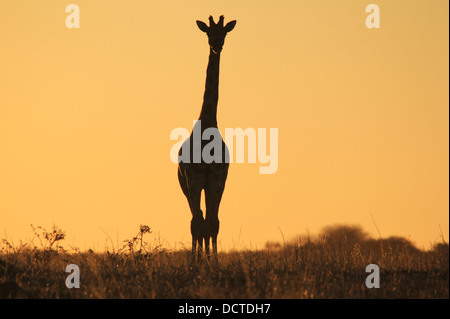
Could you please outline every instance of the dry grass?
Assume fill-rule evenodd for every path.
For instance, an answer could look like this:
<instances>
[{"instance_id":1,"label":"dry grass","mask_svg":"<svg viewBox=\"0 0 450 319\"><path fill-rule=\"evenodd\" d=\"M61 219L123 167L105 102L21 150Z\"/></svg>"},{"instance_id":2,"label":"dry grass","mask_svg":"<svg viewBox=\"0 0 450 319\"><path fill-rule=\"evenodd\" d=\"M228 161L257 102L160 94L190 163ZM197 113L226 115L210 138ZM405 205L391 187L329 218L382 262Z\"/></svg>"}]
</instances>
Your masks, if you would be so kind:
<instances>
[{"instance_id":1,"label":"dry grass","mask_svg":"<svg viewBox=\"0 0 450 319\"><path fill-rule=\"evenodd\" d=\"M109 253L81 252L76 249L66 250L57 244L64 239L63 232L56 227L50 233L41 228L34 228L42 231L40 247L28 244L14 247L4 240L0 257L0 298L205 298L449 298L449 252L447 243L437 244L432 250L424 252L417 249L403 238L391 238L384 240L369 239L359 228L345 226L326 229L323 236L315 240L299 239L279 245L271 242L265 250L219 253L217 264L204 261L192 263L189 251L166 251L157 246L151 246L144 241L144 235L150 236L150 229L141 227L137 236L125 242L122 248ZM365 287L365 267L372 263L379 265L381 272L381 289L369 289ZM81 274L81 289L68 289L65 285L67 264L78 264Z\"/></svg>"}]
</instances>

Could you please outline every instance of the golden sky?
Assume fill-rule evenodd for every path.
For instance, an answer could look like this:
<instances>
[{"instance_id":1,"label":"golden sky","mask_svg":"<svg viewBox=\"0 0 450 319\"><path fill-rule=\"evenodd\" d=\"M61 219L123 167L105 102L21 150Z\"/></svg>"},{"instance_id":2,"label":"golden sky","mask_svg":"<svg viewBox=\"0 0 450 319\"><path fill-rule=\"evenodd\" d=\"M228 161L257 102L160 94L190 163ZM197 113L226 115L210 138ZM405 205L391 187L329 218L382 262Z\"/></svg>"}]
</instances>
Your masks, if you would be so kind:
<instances>
[{"instance_id":1,"label":"golden sky","mask_svg":"<svg viewBox=\"0 0 450 319\"><path fill-rule=\"evenodd\" d=\"M226 21L237 19L237 26L227 37L221 59L218 118L219 128L278 128L279 147L278 170L274 175L259 175L259 164L231 164L220 212L219 250L262 247L266 241L288 239L307 230L313 234L329 224L357 224L378 237L371 215L383 236L406 236L421 248L429 248L431 243L440 238L440 226L448 242L449 223L449 4L447 0L418 1L302 0L279 1L251 0L192 1L17 0L0 2L0 237L26 241L32 238L31 224L52 228L53 222L67 232L67 243L83 248L104 249L107 244L106 231L116 244L136 234L140 223L149 225L160 240L171 249L190 245L190 210L177 181L177 165L170 161L170 132L177 127L191 128L201 109L209 50L206 36L196 27L195 20L223 14ZM381 29L367 29L365 6L374 2L380 7ZM67 29L65 8L72 2L80 7L80 29Z\"/></svg>"}]
</instances>

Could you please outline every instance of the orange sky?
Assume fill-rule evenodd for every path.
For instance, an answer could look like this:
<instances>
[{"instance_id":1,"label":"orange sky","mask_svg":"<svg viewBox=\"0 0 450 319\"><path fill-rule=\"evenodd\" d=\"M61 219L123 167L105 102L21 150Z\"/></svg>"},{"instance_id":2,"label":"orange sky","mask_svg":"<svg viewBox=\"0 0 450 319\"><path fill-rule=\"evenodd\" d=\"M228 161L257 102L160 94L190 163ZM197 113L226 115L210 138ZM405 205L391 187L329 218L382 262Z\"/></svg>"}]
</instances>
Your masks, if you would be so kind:
<instances>
[{"instance_id":1,"label":"orange sky","mask_svg":"<svg viewBox=\"0 0 450 319\"><path fill-rule=\"evenodd\" d=\"M67 232L67 243L84 248L105 249L108 232L115 244L136 234L139 224L147 224L168 248L190 246L190 210L176 178L177 165L170 161L170 132L177 127L191 128L201 109L208 54L207 37L196 27L195 20L223 14L226 21L237 19L237 26L227 37L221 59L220 92L218 115L219 128L278 128L279 142L278 172L272 175L259 175L259 164L232 164L220 210L219 250L262 247L267 240L282 240L280 229L287 239L306 231L316 233L323 227L334 223L359 224L374 237L378 236L370 215L374 217L382 236L406 236L423 249L440 238L440 225L447 241L449 230L449 15L449 1L374 1L381 10L381 29L369 29L365 27L366 1L304 0L276 1L159 1L18 0L0 2L0 235L18 242L32 238L31 224L51 228L53 222ZM80 29L67 29L65 7L71 2L80 6Z\"/></svg>"}]
</instances>

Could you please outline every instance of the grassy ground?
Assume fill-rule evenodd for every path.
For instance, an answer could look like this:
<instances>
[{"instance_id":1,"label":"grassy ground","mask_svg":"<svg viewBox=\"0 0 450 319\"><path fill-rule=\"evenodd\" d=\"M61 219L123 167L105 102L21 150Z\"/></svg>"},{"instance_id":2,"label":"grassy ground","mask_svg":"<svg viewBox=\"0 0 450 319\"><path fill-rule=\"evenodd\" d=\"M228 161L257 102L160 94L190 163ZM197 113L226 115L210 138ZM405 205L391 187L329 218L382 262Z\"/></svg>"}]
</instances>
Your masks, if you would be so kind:
<instances>
[{"instance_id":1,"label":"grassy ground","mask_svg":"<svg viewBox=\"0 0 450 319\"><path fill-rule=\"evenodd\" d=\"M44 239L40 247L13 247L4 239L0 262L0 298L300 298L449 298L449 251L446 243L436 245L432 250L424 252L413 247L407 240L400 238L381 240L370 239L357 228L330 228L325 236L316 240L300 239L284 244L271 243L263 250L219 253L217 264L204 260L193 263L189 251L168 252L158 247L149 247L143 240L147 230L141 227L140 233L133 239L126 241L123 249L108 253L82 252L75 250L67 251L56 245L64 239L63 233L56 228L51 232L42 231L40 239ZM377 264L380 268L380 288L367 289L365 285L367 275L365 271L367 264ZM65 284L68 275L65 271L67 264L77 264L81 272L79 289L68 289ZM62 238L57 239L59 233Z\"/></svg>"}]
</instances>

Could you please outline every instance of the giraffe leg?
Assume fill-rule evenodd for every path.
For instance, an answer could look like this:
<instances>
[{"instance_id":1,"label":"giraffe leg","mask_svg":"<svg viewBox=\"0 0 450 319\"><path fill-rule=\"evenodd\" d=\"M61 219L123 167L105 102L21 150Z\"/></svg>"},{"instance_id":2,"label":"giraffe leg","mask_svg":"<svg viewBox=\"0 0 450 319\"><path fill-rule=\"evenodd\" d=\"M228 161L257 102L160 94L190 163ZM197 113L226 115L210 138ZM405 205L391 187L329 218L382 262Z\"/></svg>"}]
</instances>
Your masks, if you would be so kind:
<instances>
[{"instance_id":1,"label":"giraffe leg","mask_svg":"<svg viewBox=\"0 0 450 319\"><path fill-rule=\"evenodd\" d=\"M204 220L203 213L200 208L201 191L202 189L200 180L190 175L186 170L183 176L186 176L186 196L188 200L192 215L191 223L192 245L192 254L195 259L196 250L198 253L198 257L200 257L202 253L203 249L204 227Z\"/></svg>"},{"instance_id":2,"label":"giraffe leg","mask_svg":"<svg viewBox=\"0 0 450 319\"><path fill-rule=\"evenodd\" d=\"M215 257L217 254L217 236L219 228L219 222L218 217L214 218L213 218L210 213L209 218L205 219L205 229L204 233L205 243L205 252L208 260L210 260L210 245L212 242L213 253Z\"/></svg>"},{"instance_id":3,"label":"giraffe leg","mask_svg":"<svg viewBox=\"0 0 450 319\"><path fill-rule=\"evenodd\" d=\"M192 245L192 254L194 258L195 256L196 251L198 248L198 256L200 259L202 252L203 248L202 241L203 243L204 224L204 220L202 211L200 209L200 212L194 215L194 213L191 222Z\"/></svg>"},{"instance_id":4,"label":"giraffe leg","mask_svg":"<svg viewBox=\"0 0 450 319\"><path fill-rule=\"evenodd\" d=\"M217 234L216 236L212 238L213 252L213 254L215 258L215 259L217 263Z\"/></svg>"},{"instance_id":5,"label":"giraffe leg","mask_svg":"<svg viewBox=\"0 0 450 319\"><path fill-rule=\"evenodd\" d=\"M205 245L205 253L207 257L208 261L210 258L210 237L207 232L206 219L205 221L204 237Z\"/></svg>"},{"instance_id":6,"label":"giraffe leg","mask_svg":"<svg viewBox=\"0 0 450 319\"><path fill-rule=\"evenodd\" d=\"M217 238L219 230L219 225L220 223L217 215L212 215L211 213L205 221L206 225L206 229L205 231L207 235L208 240L211 239L212 249L214 258L218 259L217 258ZM209 248L208 250L208 260L209 258Z\"/></svg>"},{"instance_id":7,"label":"giraffe leg","mask_svg":"<svg viewBox=\"0 0 450 319\"><path fill-rule=\"evenodd\" d=\"M207 252L209 255L209 242L211 239L213 254L216 259L217 257L217 238L219 230L219 222L218 215L219 207L225 185L224 181L221 183L213 178L210 183L208 183L205 189L206 214L205 223L205 242L207 246Z\"/></svg>"}]
</instances>

